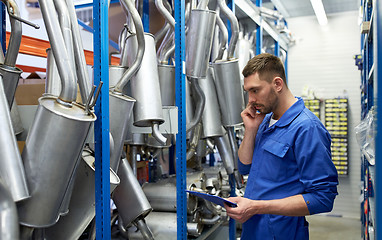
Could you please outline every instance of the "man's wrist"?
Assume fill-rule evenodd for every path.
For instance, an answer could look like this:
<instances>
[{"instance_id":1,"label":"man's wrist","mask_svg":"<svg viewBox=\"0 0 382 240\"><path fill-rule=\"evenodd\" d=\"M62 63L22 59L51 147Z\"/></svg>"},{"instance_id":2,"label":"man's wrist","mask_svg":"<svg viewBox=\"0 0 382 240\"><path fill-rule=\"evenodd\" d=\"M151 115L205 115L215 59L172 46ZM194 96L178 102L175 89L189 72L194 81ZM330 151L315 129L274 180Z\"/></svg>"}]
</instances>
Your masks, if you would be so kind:
<instances>
[{"instance_id":1,"label":"man's wrist","mask_svg":"<svg viewBox=\"0 0 382 240\"><path fill-rule=\"evenodd\" d=\"M252 210L251 208L252 215L261 214L269 214L270 202L271 201L263 200L252 200L253 204L252 205Z\"/></svg>"}]
</instances>

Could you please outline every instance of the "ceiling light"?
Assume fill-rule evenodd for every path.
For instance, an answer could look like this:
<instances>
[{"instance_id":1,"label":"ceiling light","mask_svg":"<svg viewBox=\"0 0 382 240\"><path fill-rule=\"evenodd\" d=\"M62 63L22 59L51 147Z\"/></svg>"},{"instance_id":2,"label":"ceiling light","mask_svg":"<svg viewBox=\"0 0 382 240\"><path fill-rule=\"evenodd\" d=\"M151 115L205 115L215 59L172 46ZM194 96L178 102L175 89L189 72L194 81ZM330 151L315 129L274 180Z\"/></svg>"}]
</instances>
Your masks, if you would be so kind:
<instances>
[{"instance_id":1,"label":"ceiling light","mask_svg":"<svg viewBox=\"0 0 382 240\"><path fill-rule=\"evenodd\" d=\"M315 14L320 25L326 25L328 21L327 18L324 7L322 1L323 0L310 0L311 3L313 7Z\"/></svg>"}]
</instances>

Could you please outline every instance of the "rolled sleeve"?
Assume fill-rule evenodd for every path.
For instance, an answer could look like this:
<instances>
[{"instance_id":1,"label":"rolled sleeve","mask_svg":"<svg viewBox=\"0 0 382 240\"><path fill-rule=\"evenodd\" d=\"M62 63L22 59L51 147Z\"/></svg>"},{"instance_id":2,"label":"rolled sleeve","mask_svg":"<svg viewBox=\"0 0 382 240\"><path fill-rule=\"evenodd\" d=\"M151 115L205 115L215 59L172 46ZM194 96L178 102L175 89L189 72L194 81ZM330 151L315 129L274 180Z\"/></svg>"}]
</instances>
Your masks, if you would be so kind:
<instances>
[{"instance_id":1,"label":"rolled sleeve","mask_svg":"<svg viewBox=\"0 0 382 240\"><path fill-rule=\"evenodd\" d=\"M251 168L251 164L245 165L247 164L243 164L239 159L238 161L238 169L240 173L240 174L245 175L249 174Z\"/></svg>"},{"instance_id":2,"label":"rolled sleeve","mask_svg":"<svg viewBox=\"0 0 382 240\"><path fill-rule=\"evenodd\" d=\"M326 129L320 125L313 125L302 132L299 136L296 142L295 149L296 158L300 173L300 180L304 186L304 190L303 197L309 210L310 214L314 214L326 212L330 212L333 208L334 200L337 194L338 176L337 171L331 159L330 136Z\"/></svg>"}]
</instances>

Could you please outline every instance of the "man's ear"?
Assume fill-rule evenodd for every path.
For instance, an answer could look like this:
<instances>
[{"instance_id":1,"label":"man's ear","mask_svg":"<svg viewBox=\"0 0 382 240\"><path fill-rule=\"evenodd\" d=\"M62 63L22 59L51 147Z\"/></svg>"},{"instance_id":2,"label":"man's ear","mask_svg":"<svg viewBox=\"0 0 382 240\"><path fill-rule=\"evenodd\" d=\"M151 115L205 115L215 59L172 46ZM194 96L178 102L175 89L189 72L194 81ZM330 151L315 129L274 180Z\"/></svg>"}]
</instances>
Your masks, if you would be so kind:
<instances>
[{"instance_id":1,"label":"man's ear","mask_svg":"<svg viewBox=\"0 0 382 240\"><path fill-rule=\"evenodd\" d=\"M273 80L273 85L275 89L276 92L280 92L283 89L284 85L283 79L279 77L275 77Z\"/></svg>"}]
</instances>

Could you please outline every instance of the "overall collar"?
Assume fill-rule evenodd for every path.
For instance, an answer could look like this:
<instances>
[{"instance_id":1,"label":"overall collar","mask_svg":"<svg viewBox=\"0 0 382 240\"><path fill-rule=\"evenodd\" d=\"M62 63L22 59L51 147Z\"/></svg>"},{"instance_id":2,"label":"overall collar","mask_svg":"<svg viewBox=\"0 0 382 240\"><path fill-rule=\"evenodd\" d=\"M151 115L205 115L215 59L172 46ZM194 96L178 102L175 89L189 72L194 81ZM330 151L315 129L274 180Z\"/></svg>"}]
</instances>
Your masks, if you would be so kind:
<instances>
[{"instance_id":1,"label":"overall collar","mask_svg":"<svg viewBox=\"0 0 382 240\"><path fill-rule=\"evenodd\" d=\"M275 124L270 127L270 128L279 127L284 127L288 125L302 112L305 107L303 99L299 97L295 97L297 98L297 102L294 103L281 117ZM264 124L265 122L268 126L269 124L270 118L272 117L273 113L269 113L271 114L267 114L264 120Z\"/></svg>"}]
</instances>

